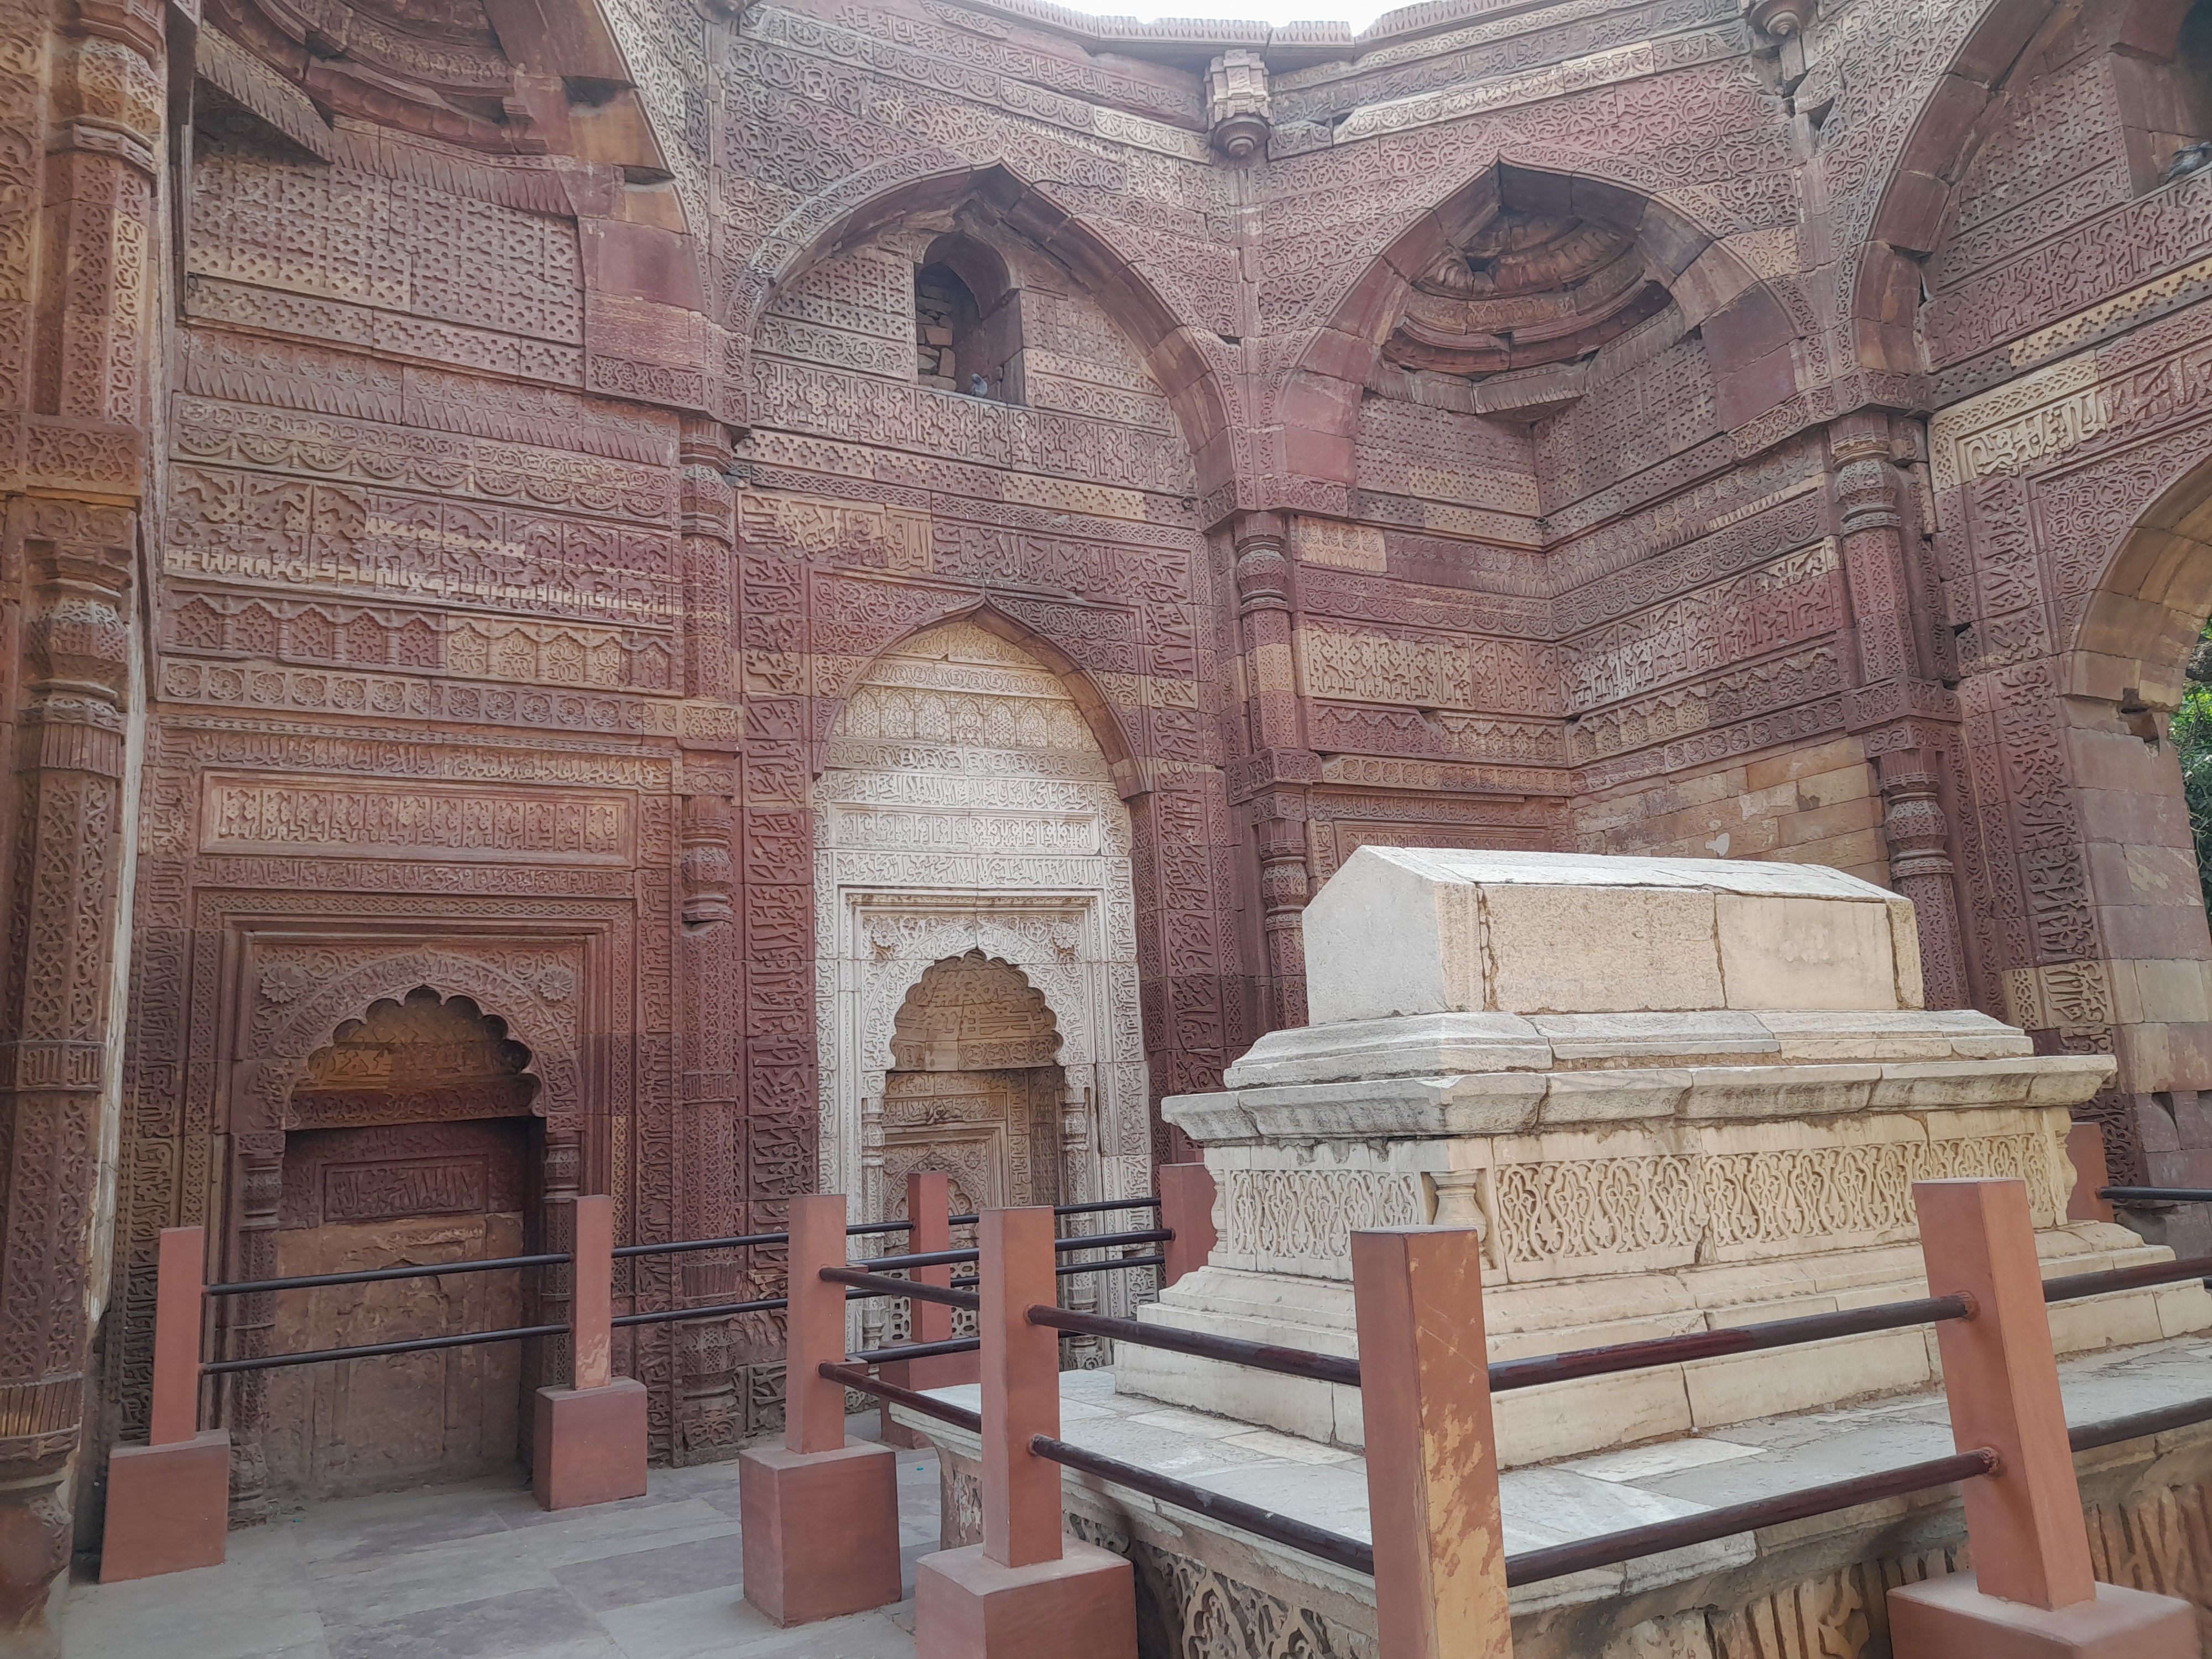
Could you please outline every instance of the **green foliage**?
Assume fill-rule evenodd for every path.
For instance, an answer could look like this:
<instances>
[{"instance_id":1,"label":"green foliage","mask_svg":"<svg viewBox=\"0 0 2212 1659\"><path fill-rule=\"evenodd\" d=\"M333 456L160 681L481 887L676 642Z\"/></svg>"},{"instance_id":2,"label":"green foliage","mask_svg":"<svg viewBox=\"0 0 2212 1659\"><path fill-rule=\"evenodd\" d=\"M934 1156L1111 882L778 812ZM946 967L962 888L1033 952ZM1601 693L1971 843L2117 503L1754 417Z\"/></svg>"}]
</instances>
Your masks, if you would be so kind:
<instances>
[{"instance_id":1,"label":"green foliage","mask_svg":"<svg viewBox=\"0 0 2212 1659\"><path fill-rule=\"evenodd\" d=\"M2186 685L2184 702L2170 720L2170 734L2178 752L2200 876L2209 908L2212 907L2212 686L2191 679Z\"/></svg>"}]
</instances>

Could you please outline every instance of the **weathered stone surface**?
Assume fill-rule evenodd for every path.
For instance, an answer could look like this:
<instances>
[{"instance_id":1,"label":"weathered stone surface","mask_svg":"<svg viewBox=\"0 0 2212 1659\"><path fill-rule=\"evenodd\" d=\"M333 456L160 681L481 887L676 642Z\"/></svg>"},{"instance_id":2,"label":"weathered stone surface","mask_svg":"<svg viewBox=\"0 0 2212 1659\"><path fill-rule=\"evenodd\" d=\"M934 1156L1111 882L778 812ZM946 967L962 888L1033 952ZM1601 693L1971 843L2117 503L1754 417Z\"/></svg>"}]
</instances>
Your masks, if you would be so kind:
<instances>
[{"instance_id":1,"label":"weathered stone surface","mask_svg":"<svg viewBox=\"0 0 2212 1659\"><path fill-rule=\"evenodd\" d=\"M1210 1091L1260 1035L1307 1018L1306 900L1362 848L1623 854L1839 868L1887 890L1895 1006L1982 1010L2051 1054L2109 1054L2116 1076L2088 1100L2119 1178L2212 1181L2212 958L2164 719L2212 595L2203 479L2209 283L2202 41L2101 0L2063 28L2011 0L1419 7L1364 31L1095 20L1002 0L793 0L745 10L657 0L201 6L194 64L143 3L0 3L0 535L12 917L0 1022L12 1050L0 1323L0 1488L13 1495L0 1627L32 1632L106 1445L143 1434L155 1237L204 1223L221 1272L273 1273L308 1059L381 1000L467 997L529 1052L530 1099L455 1074L349 1127L533 1119L530 1243L558 1246L568 1194L609 1191L623 1240L773 1230L792 1194L835 1186L874 1211L920 1158L1006 1194L1130 1195L1184 1142L1152 1103ZM772 1322L656 1327L616 1357L651 1385L656 1455L721 1458L780 1411ZM902 1066L890 1031L923 975L974 950L1018 973L1019 1064ZM1685 1010L1696 963L1656 897L1615 943L1645 971L1637 1007ZM638 1306L770 1294L762 1263L699 1260L639 1270ZM1857 915L1790 1006L1814 1013L1863 999L1882 954ZM242 1518L264 1504L266 1389L227 1389ZM2212 1250L2212 1216L2190 1211L2135 1224ZM267 1346L258 1308L221 1326L225 1354ZM1844 1063L1803 1027L1773 1037L1796 1063ZM1602 915L1522 939L1605 945ZM1745 964L1777 947L1772 916L1742 921ZM189 167L167 153L194 79Z\"/></svg>"}]
</instances>

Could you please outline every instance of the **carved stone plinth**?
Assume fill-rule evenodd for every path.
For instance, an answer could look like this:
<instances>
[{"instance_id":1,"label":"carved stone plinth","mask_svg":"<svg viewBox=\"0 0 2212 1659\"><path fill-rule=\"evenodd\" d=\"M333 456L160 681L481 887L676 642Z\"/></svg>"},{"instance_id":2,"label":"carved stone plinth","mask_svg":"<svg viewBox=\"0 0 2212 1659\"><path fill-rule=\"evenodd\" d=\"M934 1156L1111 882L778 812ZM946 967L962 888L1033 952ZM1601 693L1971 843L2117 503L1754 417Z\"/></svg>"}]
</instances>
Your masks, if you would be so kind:
<instances>
[{"instance_id":1,"label":"carved stone plinth","mask_svg":"<svg viewBox=\"0 0 2212 1659\"><path fill-rule=\"evenodd\" d=\"M601 1387L591 1389L544 1388L537 1391L532 1486L539 1505L550 1511L644 1495L647 1489L647 1397L644 1384L632 1378L617 1378Z\"/></svg>"},{"instance_id":2,"label":"carved stone plinth","mask_svg":"<svg viewBox=\"0 0 2212 1659\"><path fill-rule=\"evenodd\" d=\"M2190 1659L2198 1652L2196 1611L2187 1601L2110 1584L2098 1584L2095 1600L2049 1610L1982 1593L1971 1570L1940 1580L1893 1589L1887 1596L1895 1659Z\"/></svg>"},{"instance_id":3,"label":"carved stone plinth","mask_svg":"<svg viewBox=\"0 0 2212 1659\"><path fill-rule=\"evenodd\" d=\"M222 1564L225 1558L231 1440L227 1430L202 1431L191 1439L158 1446L119 1446L111 1452L100 1581L107 1583Z\"/></svg>"},{"instance_id":4,"label":"carved stone plinth","mask_svg":"<svg viewBox=\"0 0 2212 1659\"><path fill-rule=\"evenodd\" d=\"M2069 1113L2111 1076L2104 1056L2036 1056L2024 1035L1979 1012L1923 1010L1913 907L1881 888L1815 866L1365 848L1350 860L1304 912L1314 1026L1267 1035L1228 1073L1226 1091L1169 1099L1165 1116L1201 1145L1219 1191L1211 1262L1165 1290L1146 1321L1349 1355L1355 1350L1348 1237L1358 1228L1437 1222L1477 1225L1485 1236L1484 1292L1492 1358L1552 1352L1923 1294L1911 1182L1935 1176L2002 1176L2025 1181L2047 1271L2081 1272L2161 1255L2117 1225L2065 1218L2074 1178L2063 1151ZM1920 1333L1894 1333L1516 1392L1498 1402L1502 1458L1521 1464L1929 1383L1932 1361ZM1116 1360L1120 1388L1347 1445L1362 1443L1358 1392L1129 1346ZM2212 1326L2212 1297L2195 1290L2139 1298L2148 1336ZM2108 1341L2102 1325L2058 1313L2053 1328L2061 1352Z\"/></svg>"},{"instance_id":5,"label":"carved stone plinth","mask_svg":"<svg viewBox=\"0 0 2212 1659\"><path fill-rule=\"evenodd\" d=\"M793 1626L887 1605L901 1598L895 1454L888 1446L857 1442L819 1453L797 1453L779 1445L751 1448L740 1454L743 1576L745 1600L779 1626Z\"/></svg>"},{"instance_id":6,"label":"carved stone plinth","mask_svg":"<svg viewBox=\"0 0 2212 1659\"><path fill-rule=\"evenodd\" d=\"M1059 1559L1018 1567L1004 1566L988 1559L981 1544L925 1556L916 1567L916 1659L1018 1659L1048 1651L1066 1659L1135 1659L1137 1646L1134 1577L1129 1560L1102 1548L1068 1539Z\"/></svg>"}]
</instances>

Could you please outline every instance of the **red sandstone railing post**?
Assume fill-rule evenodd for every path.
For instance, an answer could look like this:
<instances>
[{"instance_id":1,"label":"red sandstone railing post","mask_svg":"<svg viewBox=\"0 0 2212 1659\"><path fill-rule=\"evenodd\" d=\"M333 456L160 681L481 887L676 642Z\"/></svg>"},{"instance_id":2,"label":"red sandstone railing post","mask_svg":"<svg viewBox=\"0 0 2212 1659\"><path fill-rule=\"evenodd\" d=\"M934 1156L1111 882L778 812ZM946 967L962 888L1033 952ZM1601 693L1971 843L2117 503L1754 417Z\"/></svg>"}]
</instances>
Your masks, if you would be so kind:
<instances>
[{"instance_id":1,"label":"red sandstone railing post","mask_svg":"<svg viewBox=\"0 0 2212 1659\"><path fill-rule=\"evenodd\" d=\"M983 1549L990 1562L1015 1568L1060 1559L1062 1522L1060 1466L1031 1454L1032 1437L1060 1437L1058 1333L1026 1322L1028 1306L1056 1304L1055 1219L1049 1207L985 1212L978 1229L981 1261L978 1320L981 1365Z\"/></svg>"},{"instance_id":2,"label":"red sandstone railing post","mask_svg":"<svg viewBox=\"0 0 2212 1659\"><path fill-rule=\"evenodd\" d=\"M918 1255L950 1250L951 1183L944 1172L912 1172L907 1176L907 1217L912 1224L905 1252ZM979 1379L977 1355L969 1352L933 1356L885 1364L878 1369L883 1380L907 1388L922 1390L975 1383ZM953 1336L953 1310L941 1303L910 1302L909 1340L917 1344L946 1341ZM888 1401L881 1406L881 1435L886 1444L915 1448L926 1443L924 1437L895 1423ZM909 1270L908 1277L916 1282L947 1288L955 1270L947 1265Z\"/></svg>"},{"instance_id":3,"label":"red sandstone railing post","mask_svg":"<svg viewBox=\"0 0 2212 1659\"><path fill-rule=\"evenodd\" d=\"M154 1368L148 1445L114 1448L110 1457L100 1579L107 1583L220 1564L224 1560L228 1498L229 1436L226 1429L198 1430L198 1412L204 1307L204 1236L202 1228L163 1229L158 1245Z\"/></svg>"},{"instance_id":4,"label":"red sandstone railing post","mask_svg":"<svg viewBox=\"0 0 2212 1659\"><path fill-rule=\"evenodd\" d=\"M1480 1237L1472 1228L1411 1227L1354 1232L1352 1255L1375 1571L1379 1659L1510 1659L1512 1649L1480 1283Z\"/></svg>"},{"instance_id":5,"label":"red sandstone railing post","mask_svg":"<svg viewBox=\"0 0 2212 1659\"><path fill-rule=\"evenodd\" d=\"M1162 1288L1172 1285L1186 1274L1206 1265L1218 1237L1212 1218L1217 1188L1209 1169L1202 1162L1158 1165L1156 1193L1161 1202L1160 1225L1176 1235L1162 1249L1165 1259L1161 1275Z\"/></svg>"},{"instance_id":6,"label":"red sandstone railing post","mask_svg":"<svg viewBox=\"0 0 2212 1659\"><path fill-rule=\"evenodd\" d=\"M1971 1317L1942 1321L1936 1327L1955 1444L1960 1452L1988 1448L2000 1459L1996 1472L1961 1483L1974 1570L1889 1591L1888 1599L1896 1659L1948 1659L1962 1652L1996 1658L2124 1653L2131 1659L2185 1659L2197 1651L2194 1612L2187 1602L2097 1583L2093 1573L2025 1183L2014 1178L1916 1182L1913 1188L1930 1296L1966 1295L1975 1307Z\"/></svg>"},{"instance_id":7,"label":"red sandstone railing post","mask_svg":"<svg viewBox=\"0 0 2212 1659\"><path fill-rule=\"evenodd\" d=\"M189 1441L197 1435L203 1330L204 1237L200 1228L173 1228L161 1231L158 1244L154 1364L150 1404L149 1444L158 1447Z\"/></svg>"},{"instance_id":8,"label":"red sandstone railing post","mask_svg":"<svg viewBox=\"0 0 2212 1659\"><path fill-rule=\"evenodd\" d=\"M2066 1140L2066 1156L2075 1172L2075 1182L2066 1206L2067 1220L2112 1222L2115 1218L2112 1203L2099 1196L2100 1190L2110 1183L2102 1127L2095 1122L2079 1121L2070 1124Z\"/></svg>"},{"instance_id":9,"label":"red sandstone railing post","mask_svg":"<svg viewBox=\"0 0 2212 1659\"><path fill-rule=\"evenodd\" d=\"M538 1389L533 1425L532 1490L542 1508L561 1510L642 1495L647 1489L647 1394L641 1381L611 1376L612 1200L604 1194L574 1199L570 1316L571 1385Z\"/></svg>"},{"instance_id":10,"label":"red sandstone railing post","mask_svg":"<svg viewBox=\"0 0 2212 1659\"><path fill-rule=\"evenodd\" d=\"M611 1380L612 1205L609 1196L580 1197L575 1205L574 1260L574 1287L571 1312L572 1386L578 1391L607 1387Z\"/></svg>"},{"instance_id":11,"label":"red sandstone railing post","mask_svg":"<svg viewBox=\"0 0 2212 1659\"><path fill-rule=\"evenodd\" d=\"M982 1542L924 1557L916 1568L916 1659L1028 1659L1048 1651L1055 1659L1135 1659L1134 1573L1127 1559L1064 1535L1060 1466L1031 1452L1034 1437L1060 1437L1059 1344L1055 1330L1028 1322L1028 1308L1057 1304L1055 1218L1049 1206L984 1212L979 1227Z\"/></svg>"},{"instance_id":12,"label":"red sandstone railing post","mask_svg":"<svg viewBox=\"0 0 2212 1659\"><path fill-rule=\"evenodd\" d=\"M829 1194L793 1199L788 1211L785 1433L781 1445L749 1448L739 1457L744 1600L779 1626L791 1626L896 1602L902 1596L894 1450L887 1445L846 1439L846 1387L819 1374L821 1365L842 1364L848 1352L844 1287L821 1280L820 1269L848 1263L846 1197Z\"/></svg>"}]
</instances>

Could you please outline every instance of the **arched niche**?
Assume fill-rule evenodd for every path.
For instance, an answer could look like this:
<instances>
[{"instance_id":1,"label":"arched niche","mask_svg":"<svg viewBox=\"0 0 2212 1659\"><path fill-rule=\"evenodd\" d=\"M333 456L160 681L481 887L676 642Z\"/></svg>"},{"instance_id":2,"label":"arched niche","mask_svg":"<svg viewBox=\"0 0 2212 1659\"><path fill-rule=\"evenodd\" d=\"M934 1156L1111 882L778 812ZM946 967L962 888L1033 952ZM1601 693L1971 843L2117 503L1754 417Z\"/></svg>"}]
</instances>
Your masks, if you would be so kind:
<instances>
[{"instance_id":1,"label":"arched niche","mask_svg":"<svg viewBox=\"0 0 2212 1659\"><path fill-rule=\"evenodd\" d=\"M1284 386L1280 408L1302 472L1346 489L1356 483L1355 430L1369 389L1394 374L1436 374L1454 383L1438 405L1521 422L1553 414L1584 396L1592 357L1635 330L1641 356L1694 331L1710 372L1717 425L1737 427L1784 400L1797 390L1797 330L1780 299L1738 252L1677 206L1613 181L1501 157L1471 174L1406 225L1318 325Z\"/></svg>"},{"instance_id":2,"label":"arched niche","mask_svg":"<svg viewBox=\"0 0 2212 1659\"><path fill-rule=\"evenodd\" d=\"M978 229L1046 259L1100 312L1127 343L1170 408L1202 497L1226 496L1235 477L1227 397L1220 379L1233 366L1232 348L1184 324L1139 271L1116 251L1109 237L1003 162L954 167L916 176L908 160L898 158L859 168L812 198L764 236L753 257L731 283L724 323L750 356L772 354L763 341L763 325L816 270L917 224L957 229L979 242ZM764 406L754 417L772 425L776 410ZM963 269L962 278L975 290L975 276ZM749 384L738 374L732 388Z\"/></svg>"},{"instance_id":3,"label":"arched niche","mask_svg":"<svg viewBox=\"0 0 2212 1659\"><path fill-rule=\"evenodd\" d=\"M908 989L895 1016L883 1100L883 1210L886 1219L904 1218L904 1176L912 1172L941 1170L951 1176L953 1212L1059 1202L1061 1198L1065 1074L1058 1059L1063 1039L1051 1006L1020 969L976 947L931 963Z\"/></svg>"},{"instance_id":4,"label":"arched niche","mask_svg":"<svg viewBox=\"0 0 2212 1659\"><path fill-rule=\"evenodd\" d=\"M532 1105L541 1086L529 1048L511 1036L507 1021L468 997L417 984L398 997L377 997L308 1054L288 1103L274 1239L274 1272L285 1278L514 1255L525 1250L538 1156ZM526 1426L524 1352L516 1344L368 1358L268 1373L259 1444L272 1492L301 1500L349 1496L514 1470ZM526 1324L525 1275L516 1271L322 1287L276 1295L265 1344L270 1352L308 1352Z\"/></svg>"},{"instance_id":5,"label":"arched niche","mask_svg":"<svg viewBox=\"0 0 2212 1659\"><path fill-rule=\"evenodd\" d=\"M937 236L921 253L915 274L915 325L919 376L923 385L1000 402L1022 403L1022 315L1018 292L1002 257L988 245L957 230Z\"/></svg>"},{"instance_id":6,"label":"arched niche","mask_svg":"<svg viewBox=\"0 0 2212 1659\"><path fill-rule=\"evenodd\" d=\"M1021 1074L1024 1091L1042 1088L1036 1074L1051 1072L1060 1200L1139 1194L1150 1176L1149 1106L1138 1009L1130 820L1093 727L1062 678L1028 650L966 617L909 635L874 658L852 684L826 744L816 793L822 1189L855 1194L867 1215L880 1219L896 1182L886 1164L895 1095L925 1096L959 1073ZM986 1064L993 1052L1023 1064Z\"/></svg>"}]
</instances>

